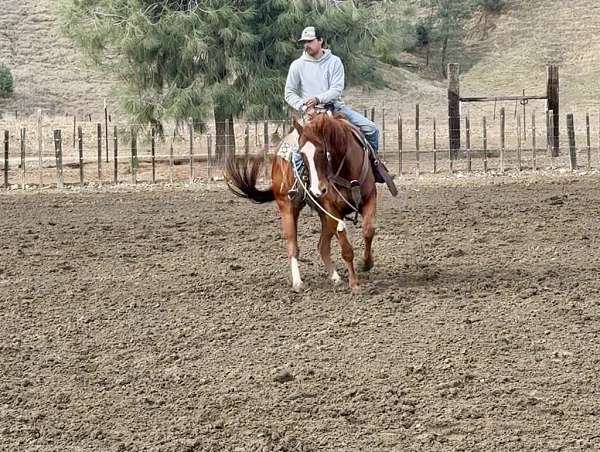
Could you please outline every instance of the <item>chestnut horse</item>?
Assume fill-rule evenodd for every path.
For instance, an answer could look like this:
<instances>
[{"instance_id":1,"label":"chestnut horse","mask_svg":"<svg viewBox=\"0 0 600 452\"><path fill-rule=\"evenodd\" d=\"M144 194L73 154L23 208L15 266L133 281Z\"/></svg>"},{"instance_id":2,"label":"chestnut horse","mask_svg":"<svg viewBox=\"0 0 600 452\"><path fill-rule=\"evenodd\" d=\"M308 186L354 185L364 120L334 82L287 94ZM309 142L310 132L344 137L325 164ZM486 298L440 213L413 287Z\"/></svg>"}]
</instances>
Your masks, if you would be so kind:
<instances>
[{"instance_id":1,"label":"chestnut horse","mask_svg":"<svg viewBox=\"0 0 600 452\"><path fill-rule=\"evenodd\" d=\"M318 249L329 276L336 286L340 283L341 279L331 260L331 241L334 234L339 241L342 257L347 269L350 288L355 289L359 286L354 266L354 252L346 231L344 217L353 213L362 215L362 232L364 240L364 254L362 268L366 272L373 267L372 243L375 227L377 191L367 149L361 143L352 125L339 115L319 114L303 128L294 117L294 124L297 134L299 149L309 173L308 187L303 185L302 180L298 178L291 162L277 155L272 162L271 186L263 190L257 188L256 184L261 164L260 160L238 162L234 159L228 160L225 174L226 182L233 193L259 203L276 201L281 218L283 234L287 242L287 253L290 260L293 290L300 291L303 286L298 263L299 250L297 240L297 225L299 214L306 203L319 212L321 221L321 231ZM287 194L297 180L304 188L305 197L301 200L290 199Z\"/></svg>"}]
</instances>

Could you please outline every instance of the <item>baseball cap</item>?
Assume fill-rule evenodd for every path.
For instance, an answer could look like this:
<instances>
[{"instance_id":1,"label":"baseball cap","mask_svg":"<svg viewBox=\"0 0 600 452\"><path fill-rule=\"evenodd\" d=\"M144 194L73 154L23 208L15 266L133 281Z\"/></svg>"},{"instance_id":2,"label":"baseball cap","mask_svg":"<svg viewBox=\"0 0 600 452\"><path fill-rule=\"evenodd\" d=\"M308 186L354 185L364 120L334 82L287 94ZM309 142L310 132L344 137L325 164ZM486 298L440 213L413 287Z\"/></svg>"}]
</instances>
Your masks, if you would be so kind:
<instances>
[{"instance_id":1,"label":"baseball cap","mask_svg":"<svg viewBox=\"0 0 600 452\"><path fill-rule=\"evenodd\" d=\"M311 40L317 39L317 34L315 30L315 27L311 26L309 26L303 29L301 36L298 40L299 42L308 41L313 41Z\"/></svg>"}]
</instances>

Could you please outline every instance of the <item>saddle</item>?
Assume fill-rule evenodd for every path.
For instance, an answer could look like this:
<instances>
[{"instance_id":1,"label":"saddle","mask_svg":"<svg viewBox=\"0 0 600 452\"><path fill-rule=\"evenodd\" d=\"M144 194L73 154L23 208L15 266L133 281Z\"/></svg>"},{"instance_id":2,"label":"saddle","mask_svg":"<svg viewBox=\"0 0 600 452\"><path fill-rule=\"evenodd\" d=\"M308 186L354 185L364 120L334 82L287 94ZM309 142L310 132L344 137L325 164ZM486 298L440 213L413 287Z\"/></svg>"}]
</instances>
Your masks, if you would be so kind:
<instances>
[{"instance_id":1,"label":"saddle","mask_svg":"<svg viewBox=\"0 0 600 452\"><path fill-rule=\"evenodd\" d=\"M397 196L398 192L392 177L384 163L379 158L370 145L362 132L358 127L346 120L346 121L351 127L355 137L363 147L368 150L369 159L370 161L373 174L377 183L385 183L393 197Z\"/></svg>"}]
</instances>

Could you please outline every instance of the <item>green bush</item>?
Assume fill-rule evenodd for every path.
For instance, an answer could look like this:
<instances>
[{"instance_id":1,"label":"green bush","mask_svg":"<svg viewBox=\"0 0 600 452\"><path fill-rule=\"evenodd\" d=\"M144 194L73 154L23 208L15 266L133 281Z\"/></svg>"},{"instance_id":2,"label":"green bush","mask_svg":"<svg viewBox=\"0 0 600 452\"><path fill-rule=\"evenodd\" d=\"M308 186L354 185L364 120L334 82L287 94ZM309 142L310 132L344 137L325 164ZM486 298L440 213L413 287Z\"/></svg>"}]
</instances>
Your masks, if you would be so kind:
<instances>
[{"instance_id":1,"label":"green bush","mask_svg":"<svg viewBox=\"0 0 600 452\"><path fill-rule=\"evenodd\" d=\"M14 82L13 77L9 68L3 65L0 65L0 97L5 97L3 98L11 97L13 93L14 86Z\"/></svg>"},{"instance_id":2,"label":"green bush","mask_svg":"<svg viewBox=\"0 0 600 452\"><path fill-rule=\"evenodd\" d=\"M431 26L427 24L421 23L417 25L415 30L416 34L416 42L418 47L422 48L426 47L430 44L431 38Z\"/></svg>"}]
</instances>

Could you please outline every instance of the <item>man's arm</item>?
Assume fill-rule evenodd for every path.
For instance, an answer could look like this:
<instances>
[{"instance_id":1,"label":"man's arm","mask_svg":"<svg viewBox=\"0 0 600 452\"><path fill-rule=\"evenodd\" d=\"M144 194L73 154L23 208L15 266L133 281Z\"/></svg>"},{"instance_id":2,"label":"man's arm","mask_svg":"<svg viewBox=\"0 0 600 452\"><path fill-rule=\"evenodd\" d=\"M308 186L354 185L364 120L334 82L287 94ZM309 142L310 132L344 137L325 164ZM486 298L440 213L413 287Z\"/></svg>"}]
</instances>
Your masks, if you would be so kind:
<instances>
[{"instance_id":1,"label":"man's arm","mask_svg":"<svg viewBox=\"0 0 600 452\"><path fill-rule=\"evenodd\" d=\"M301 112L303 111L303 107L304 101L300 96L301 85L300 81L299 72L296 67L296 66L293 62L288 72L285 88L285 101L293 108Z\"/></svg>"},{"instance_id":2,"label":"man's arm","mask_svg":"<svg viewBox=\"0 0 600 452\"><path fill-rule=\"evenodd\" d=\"M328 90L316 96L321 104L326 104L334 100L338 99L341 95L344 88L345 79L344 68L342 63L340 59L338 58L332 69L330 86Z\"/></svg>"}]
</instances>

